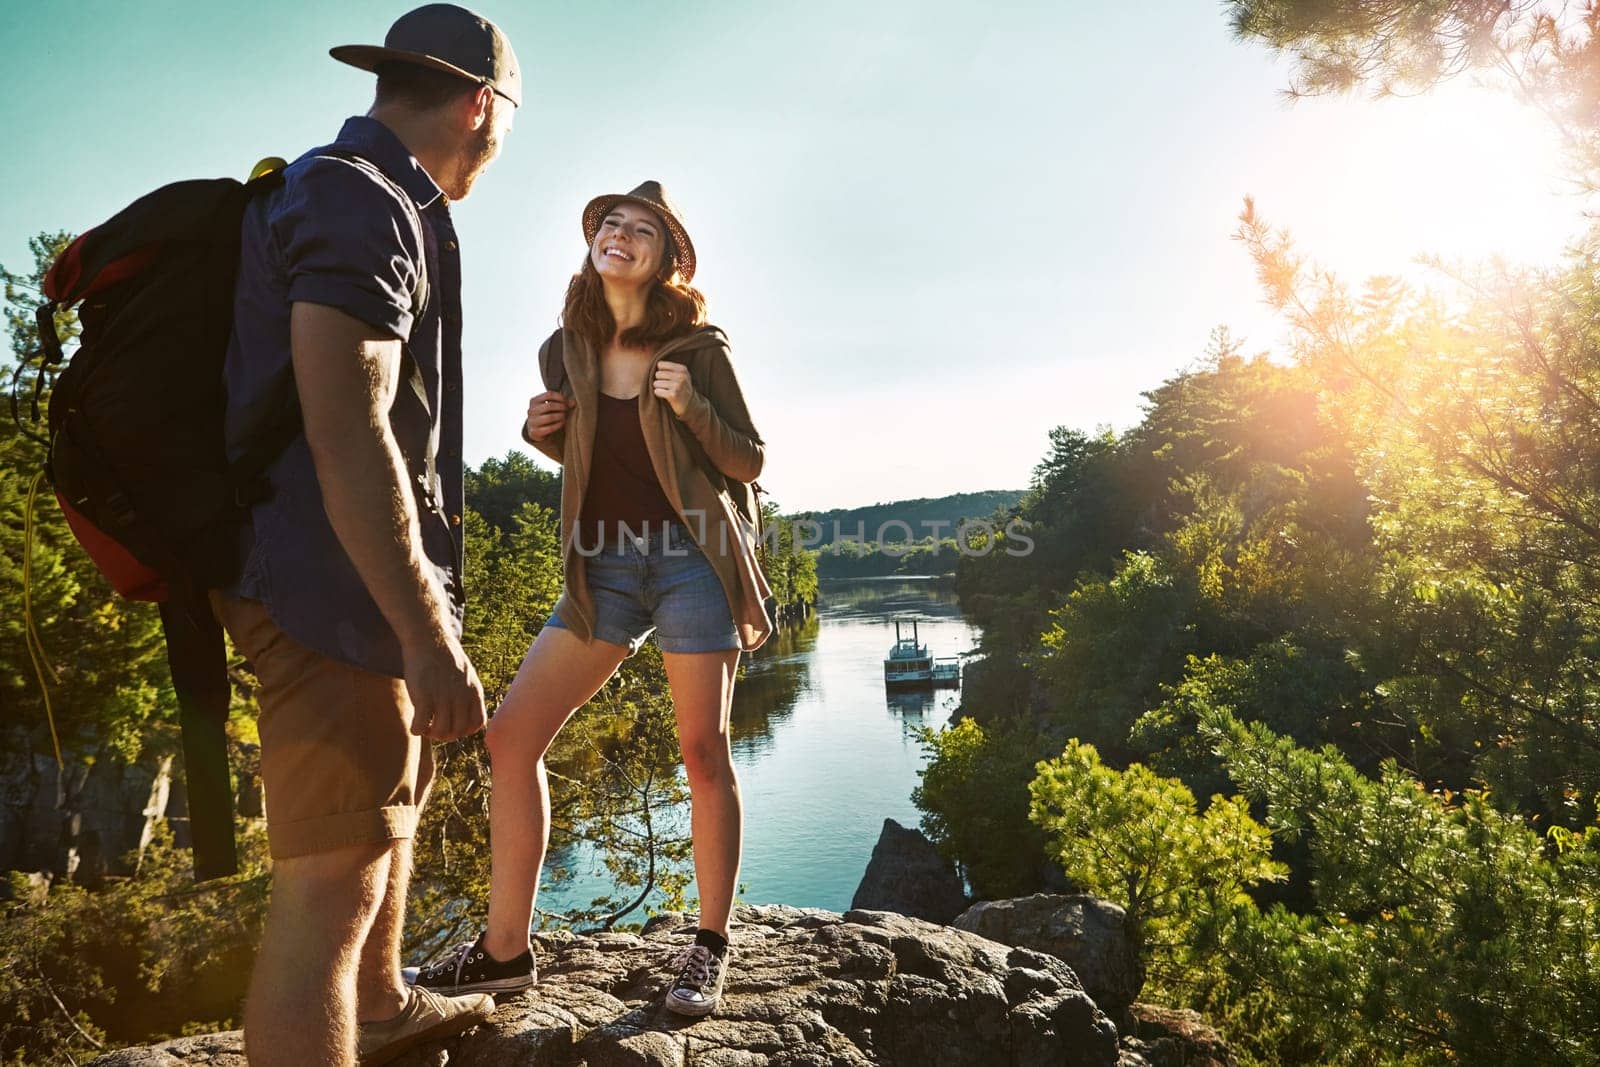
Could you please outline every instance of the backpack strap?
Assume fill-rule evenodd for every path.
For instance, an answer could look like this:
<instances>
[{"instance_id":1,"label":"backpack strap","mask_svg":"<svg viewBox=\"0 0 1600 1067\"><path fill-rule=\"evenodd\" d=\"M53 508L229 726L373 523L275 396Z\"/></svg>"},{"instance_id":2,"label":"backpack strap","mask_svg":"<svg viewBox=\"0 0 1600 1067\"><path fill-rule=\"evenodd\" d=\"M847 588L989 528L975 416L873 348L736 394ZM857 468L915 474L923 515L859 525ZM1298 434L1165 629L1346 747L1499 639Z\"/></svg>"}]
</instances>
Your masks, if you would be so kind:
<instances>
[{"instance_id":1,"label":"backpack strap","mask_svg":"<svg viewBox=\"0 0 1600 1067\"><path fill-rule=\"evenodd\" d=\"M256 435L230 469L235 507L245 508L266 498L270 491L265 475L267 468L303 431L303 420L291 369L281 386L282 394L275 405L279 415ZM426 230L414 200L374 161L347 149L328 147L317 152L315 156L348 161L385 182L404 206L415 235L419 252L417 283L412 295L413 322L420 320L426 309L431 293L427 268ZM428 409L425 384L408 343L402 342L402 373L424 410ZM432 487L437 458L430 453L426 458L426 472L413 472ZM282 183L282 170L277 170L251 183L272 181L268 188Z\"/></svg>"},{"instance_id":2,"label":"backpack strap","mask_svg":"<svg viewBox=\"0 0 1600 1067\"><path fill-rule=\"evenodd\" d=\"M541 348L539 354L541 378L546 390L560 392L564 391L566 376L564 362L564 340L565 328L556 330Z\"/></svg>"},{"instance_id":3,"label":"backpack strap","mask_svg":"<svg viewBox=\"0 0 1600 1067\"><path fill-rule=\"evenodd\" d=\"M233 824L234 800L230 777L226 725L232 697L222 628L212 611L204 591L188 581L173 587L171 598L159 604L172 682L178 700L190 836L197 881L229 876L239 871Z\"/></svg>"}]
</instances>

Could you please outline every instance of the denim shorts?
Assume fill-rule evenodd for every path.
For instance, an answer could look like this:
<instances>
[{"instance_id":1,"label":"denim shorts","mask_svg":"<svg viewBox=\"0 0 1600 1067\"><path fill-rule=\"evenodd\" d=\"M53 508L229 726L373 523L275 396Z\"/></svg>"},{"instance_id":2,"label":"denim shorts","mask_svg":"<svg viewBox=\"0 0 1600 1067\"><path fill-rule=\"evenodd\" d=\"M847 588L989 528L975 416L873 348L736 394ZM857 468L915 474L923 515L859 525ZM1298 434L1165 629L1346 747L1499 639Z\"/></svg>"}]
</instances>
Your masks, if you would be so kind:
<instances>
[{"instance_id":1,"label":"denim shorts","mask_svg":"<svg viewBox=\"0 0 1600 1067\"><path fill-rule=\"evenodd\" d=\"M742 647L722 582L685 524L674 519L668 523L650 522L641 538L615 537L616 524L605 524L612 541L599 551L580 535L573 549L583 563L595 611L594 637L627 647L628 656L636 653L653 630L662 652L683 653L718 651ZM545 625L568 629L554 611Z\"/></svg>"}]
</instances>

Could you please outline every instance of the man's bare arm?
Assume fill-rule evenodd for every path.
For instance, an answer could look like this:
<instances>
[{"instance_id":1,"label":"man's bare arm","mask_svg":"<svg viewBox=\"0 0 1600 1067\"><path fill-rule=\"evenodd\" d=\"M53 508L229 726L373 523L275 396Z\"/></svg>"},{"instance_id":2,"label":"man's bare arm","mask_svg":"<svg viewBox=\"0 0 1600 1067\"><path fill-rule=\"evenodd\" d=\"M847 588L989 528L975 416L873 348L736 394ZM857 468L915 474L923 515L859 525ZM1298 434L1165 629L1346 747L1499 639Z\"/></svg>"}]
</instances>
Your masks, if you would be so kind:
<instances>
[{"instance_id":1,"label":"man's bare arm","mask_svg":"<svg viewBox=\"0 0 1600 1067\"><path fill-rule=\"evenodd\" d=\"M483 724L482 689L453 632L446 597L423 554L419 521L403 458L389 426L387 414L400 383L401 342L333 307L296 301L291 310L291 353L306 435L331 526L383 615L399 637L405 659L406 681L419 717L412 731L440 738L468 734Z\"/></svg>"}]
</instances>

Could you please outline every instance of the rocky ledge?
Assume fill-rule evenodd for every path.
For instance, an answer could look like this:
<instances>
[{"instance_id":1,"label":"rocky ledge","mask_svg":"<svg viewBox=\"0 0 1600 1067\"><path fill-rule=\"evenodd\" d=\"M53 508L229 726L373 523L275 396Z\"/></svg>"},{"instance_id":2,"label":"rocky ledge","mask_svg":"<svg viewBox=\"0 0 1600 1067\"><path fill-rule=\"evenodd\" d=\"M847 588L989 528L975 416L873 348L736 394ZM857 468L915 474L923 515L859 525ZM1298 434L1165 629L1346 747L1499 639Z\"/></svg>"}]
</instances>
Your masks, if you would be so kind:
<instances>
[{"instance_id":1,"label":"rocky ledge","mask_svg":"<svg viewBox=\"0 0 1600 1067\"><path fill-rule=\"evenodd\" d=\"M701 1020L684 1019L662 1006L671 955L693 940L694 920L678 913L657 914L640 933L538 934L539 984L525 994L503 998L494 1021L456 1038L409 1053L401 1065L526 1065L530 1067L834 1067L842 1065L1115 1067L1119 1059L1117 1030L1086 994L1070 967L1050 955L890 912L857 909L844 913L778 905L738 906L732 926L735 955L719 1011ZM243 1066L239 1032L180 1039L153 1047L121 1050L93 1061L100 1067Z\"/></svg>"}]
</instances>

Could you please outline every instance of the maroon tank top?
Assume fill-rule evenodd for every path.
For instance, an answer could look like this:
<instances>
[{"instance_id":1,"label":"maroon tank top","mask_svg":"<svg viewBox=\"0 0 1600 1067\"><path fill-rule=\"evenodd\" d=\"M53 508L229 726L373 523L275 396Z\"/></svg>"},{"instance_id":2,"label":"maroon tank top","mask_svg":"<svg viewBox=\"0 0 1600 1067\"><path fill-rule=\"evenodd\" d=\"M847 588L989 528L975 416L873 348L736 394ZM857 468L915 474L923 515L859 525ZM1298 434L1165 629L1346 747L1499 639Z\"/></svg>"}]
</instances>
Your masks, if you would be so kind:
<instances>
[{"instance_id":1,"label":"maroon tank top","mask_svg":"<svg viewBox=\"0 0 1600 1067\"><path fill-rule=\"evenodd\" d=\"M618 536L619 523L636 532L648 530L654 540L665 522L679 519L665 495L650 460L638 412L638 396L620 398L598 392L598 415L590 474L580 515L583 546L597 545L602 534L613 542Z\"/></svg>"}]
</instances>

